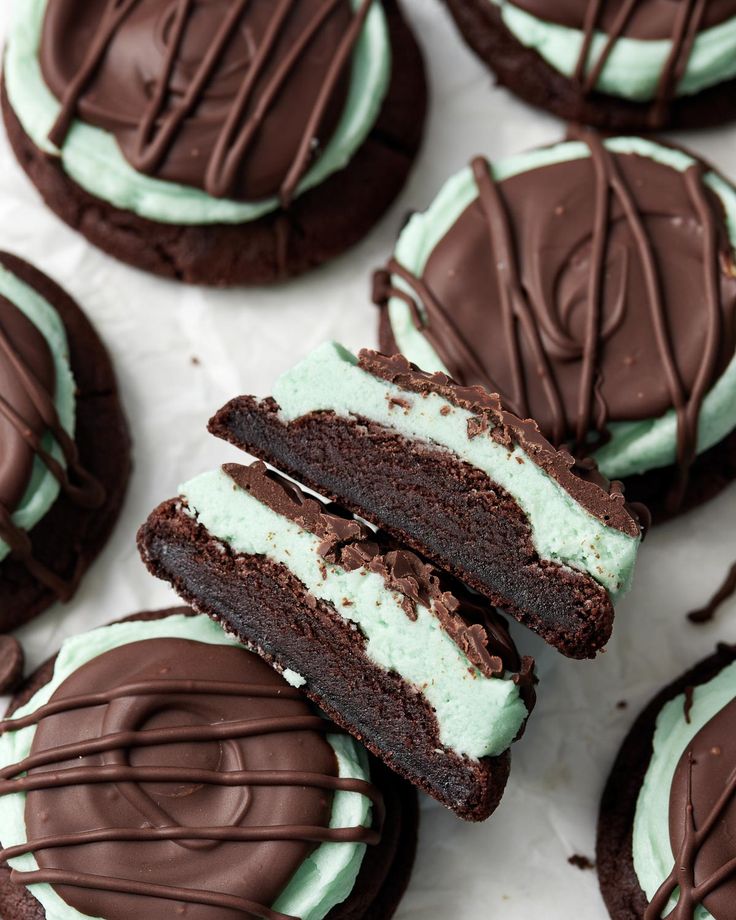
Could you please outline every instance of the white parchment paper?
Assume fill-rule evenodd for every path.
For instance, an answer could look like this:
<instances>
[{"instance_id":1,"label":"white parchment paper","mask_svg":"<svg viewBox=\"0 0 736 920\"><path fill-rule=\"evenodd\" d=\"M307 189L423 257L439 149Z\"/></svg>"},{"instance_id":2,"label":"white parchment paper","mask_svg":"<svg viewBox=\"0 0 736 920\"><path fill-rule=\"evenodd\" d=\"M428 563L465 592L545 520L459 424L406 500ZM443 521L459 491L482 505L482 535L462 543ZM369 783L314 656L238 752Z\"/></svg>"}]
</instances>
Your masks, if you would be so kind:
<instances>
[{"instance_id":1,"label":"white parchment paper","mask_svg":"<svg viewBox=\"0 0 736 920\"><path fill-rule=\"evenodd\" d=\"M176 598L167 586L147 576L134 545L135 530L158 502L175 494L180 481L240 454L207 435L204 425L213 411L238 392L267 395L276 376L328 337L354 348L376 345L376 315L369 298L369 273L387 257L406 211L427 206L443 181L477 153L498 157L558 139L564 127L554 119L531 110L499 88L462 43L439 0L406 0L405 5L425 51L432 89L432 105L425 145L410 183L394 207L370 237L348 255L312 275L276 289L223 292L184 287L131 270L94 249L48 211L18 165L0 131L0 246L33 262L63 285L91 316L114 356L134 440L135 471L124 512L112 539L69 606L55 608L20 632L32 668L55 652L63 638L136 611L171 604ZM736 641L736 602L725 604L713 626L695 627L685 621L686 611L706 600L736 557L736 485L710 505L652 533L643 547L635 588L618 610L615 634L606 653L594 662L569 662L520 628L515 633L523 651L537 656L540 678L539 701L524 739L514 747L512 774L502 806L487 824L468 826L435 804L425 800L417 867L397 920L472 920L481 917L606 920L595 874L567 864L572 853L593 856L598 798L619 744L642 704L665 683L712 650L718 640ZM736 178L736 127L676 137ZM9 16L8 2L0 7L0 31L4 32Z\"/></svg>"}]
</instances>

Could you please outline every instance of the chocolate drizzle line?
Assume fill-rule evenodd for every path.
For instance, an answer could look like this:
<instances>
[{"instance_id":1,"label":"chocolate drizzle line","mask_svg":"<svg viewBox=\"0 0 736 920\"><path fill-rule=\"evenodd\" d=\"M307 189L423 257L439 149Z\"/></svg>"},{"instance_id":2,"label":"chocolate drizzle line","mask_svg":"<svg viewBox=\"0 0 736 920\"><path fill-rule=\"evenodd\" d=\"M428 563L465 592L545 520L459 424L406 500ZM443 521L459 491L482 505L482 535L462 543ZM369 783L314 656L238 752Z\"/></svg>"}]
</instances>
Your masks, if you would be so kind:
<instances>
[{"instance_id":1,"label":"chocolate drizzle line","mask_svg":"<svg viewBox=\"0 0 736 920\"><path fill-rule=\"evenodd\" d=\"M63 454L64 464L60 463L43 445L43 438L26 419L19 414L7 398L0 393L0 416L9 422L34 455L38 457L57 481L62 491L80 508L91 509L100 507L105 499L105 492L101 484L87 472L81 463L76 445L60 422L52 394L48 392L22 358L0 322L0 357L14 373L17 384L27 396ZM10 548L12 554L22 561L32 575L56 594L62 600L68 600L74 592L78 579L76 572L69 580L64 580L34 558L30 535L14 523L11 508L0 503L0 537ZM0 295L3 304L13 309L17 309L5 298Z\"/></svg>"},{"instance_id":2,"label":"chocolate drizzle line","mask_svg":"<svg viewBox=\"0 0 736 920\"><path fill-rule=\"evenodd\" d=\"M208 843L289 841L378 844L385 815L382 796L376 787L366 781L298 770L216 770L177 766L141 766L128 763L132 752L159 745L202 744L216 740L258 738L273 733L338 731L320 716L294 714L143 730L137 729L52 746L0 770L0 795L108 784L174 783L231 788L266 787L300 787L357 793L370 799L374 809L374 826L333 828L298 824L240 827L183 826L169 819L163 826L109 827L91 828L82 832L51 834L0 851L0 863L25 854L105 843L170 841L189 849ZM0 722L0 735L40 724L55 716L87 711L99 706L140 697L171 700L172 706L189 696L303 700L299 692L275 679L273 685L210 680L152 679L119 686L103 692L55 698L29 715ZM11 871L11 881L25 886L42 884L130 895L229 909L266 920L293 920L288 916L249 899L225 893L49 868L28 872ZM36 772L40 768L60 764L107 752L114 760Z\"/></svg>"},{"instance_id":3,"label":"chocolate drizzle line","mask_svg":"<svg viewBox=\"0 0 736 920\"><path fill-rule=\"evenodd\" d=\"M344 0L325 0L276 68L255 101L254 95L297 0L274 0L272 19L260 45L256 50L219 133L205 169L204 190L213 197L229 197L233 195L238 175L273 104L283 91L296 65L305 54L322 27ZM195 0L177 0L171 42L148 105L141 114L130 163L140 173L156 175L176 140L186 120L197 108L217 69L221 57L239 26L252 0L233 0L209 49L201 61L181 102L165 113L166 102L173 96L172 79L176 62L194 10ZM373 0L362 0L338 46L324 80L314 101L295 156L281 185L279 196L282 206L287 209L312 161L314 139L362 31ZM107 9L82 65L64 93L59 114L48 139L59 149L63 146L83 96L92 83L119 29L140 0L109 0Z\"/></svg>"},{"instance_id":4,"label":"chocolate drizzle line","mask_svg":"<svg viewBox=\"0 0 736 920\"><path fill-rule=\"evenodd\" d=\"M588 145L595 177L595 189L591 236L592 248L586 298L588 312L583 343L578 343L559 324L552 305L546 304L536 314L521 279L520 257L514 225L488 161L477 157L470 164L478 191L478 201L486 221L501 301L505 347L512 366L512 392L502 394L512 412L522 418L532 416L520 348L523 340L533 356L533 374L539 378L551 419L550 439L560 447L566 440L565 408L548 354L580 360L581 366L572 451L582 458L607 440L608 411L599 389L604 367L601 353L608 336L614 332L627 308L625 290L606 321L603 317L605 268L611 233L611 201L618 202L634 242L644 279L647 306L654 331L658 355L671 402L677 416L677 461L679 476L668 499L673 511L681 502L688 480L689 470L696 455L699 418L703 400L713 382L723 330L719 289L719 256L717 216L706 194L703 164L692 164L681 177L702 232L706 339L693 387L686 393L673 345L664 301L658 261L635 196L615 158L593 131L571 131L571 135ZM450 309L439 301L426 282L392 259L374 281L374 300L383 307L394 297L409 305L413 322L441 356L452 376L462 384L484 380L494 389L492 368L486 367L452 318ZM405 282L412 294L393 282L392 275ZM546 351L539 332L543 331L548 342ZM594 444L589 441L592 432L598 437Z\"/></svg>"},{"instance_id":5,"label":"chocolate drizzle line","mask_svg":"<svg viewBox=\"0 0 736 920\"><path fill-rule=\"evenodd\" d=\"M707 0L680 0L672 29L670 50L659 79L654 102L650 115L650 123L653 128L662 125L666 120L668 108L686 71L690 56L707 8ZM629 23L639 4L639 0L624 0L607 34L605 43L597 60L591 63L590 58L595 33L608 0L592 0L586 11L583 27L583 40L574 75L574 79L585 97L593 92L607 63L619 40L624 37Z\"/></svg>"},{"instance_id":6,"label":"chocolate drizzle line","mask_svg":"<svg viewBox=\"0 0 736 920\"><path fill-rule=\"evenodd\" d=\"M721 604L732 596L736 591L736 563L734 563L729 570L722 584L704 606L688 613L687 617L690 622L698 625L707 623L712 621L717 611Z\"/></svg>"}]
</instances>

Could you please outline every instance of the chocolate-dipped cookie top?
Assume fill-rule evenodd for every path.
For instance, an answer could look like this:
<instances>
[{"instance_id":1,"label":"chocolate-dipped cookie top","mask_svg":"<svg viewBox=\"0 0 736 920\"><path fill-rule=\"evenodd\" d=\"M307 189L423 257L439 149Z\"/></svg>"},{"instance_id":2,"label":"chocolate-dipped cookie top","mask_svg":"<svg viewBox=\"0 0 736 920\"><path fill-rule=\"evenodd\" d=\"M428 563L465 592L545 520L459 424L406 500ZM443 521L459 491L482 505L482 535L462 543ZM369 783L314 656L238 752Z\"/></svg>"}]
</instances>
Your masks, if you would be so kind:
<instances>
[{"instance_id":1,"label":"chocolate-dipped cookie top","mask_svg":"<svg viewBox=\"0 0 736 920\"><path fill-rule=\"evenodd\" d=\"M703 905L715 920L731 920L736 899L736 723L736 700L732 700L701 728L684 751L676 768L671 786L669 819L670 839L675 861L672 871L653 898L645 913L644 920L658 920L665 915L672 920L693 920L699 905ZM688 708L692 703L692 691L686 695L685 719L689 720ZM667 914L668 905L674 896L676 903L674 909Z\"/></svg>"},{"instance_id":2,"label":"chocolate-dipped cookie top","mask_svg":"<svg viewBox=\"0 0 736 920\"><path fill-rule=\"evenodd\" d=\"M212 644L187 638L154 637L113 647L74 670L34 712L0 723L0 733L36 728L29 756L0 770L0 796L24 792L27 841L0 852L3 861L32 852L39 868L12 872L12 881L24 885L51 884L65 903L85 915L114 920L143 917L174 918L185 914L198 920L223 920L235 913L277 920L288 919L272 905L320 842L375 844L381 838L382 800L376 788L363 780L340 778L335 753L323 734L336 729L312 711L302 696L256 656L235 645ZM375 827L330 828L334 793L356 792L373 802Z\"/></svg>"},{"instance_id":3,"label":"chocolate-dipped cookie top","mask_svg":"<svg viewBox=\"0 0 736 920\"><path fill-rule=\"evenodd\" d=\"M129 163L139 172L206 190L212 196L256 201L277 194L288 205L302 177L331 137L345 106L351 56L373 0L361 0L355 7L350 0L142 0L56 0L48 5L39 54L44 78L63 106L49 139L62 147L75 117L112 133Z\"/></svg>"},{"instance_id":4,"label":"chocolate-dipped cookie top","mask_svg":"<svg viewBox=\"0 0 736 920\"><path fill-rule=\"evenodd\" d=\"M736 268L723 205L706 178L707 168L698 160L682 171L646 155L613 152L591 131L580 135L589 153L520 172L496 183L490 163L479 157L471 163L477 195L431 251L419 278L394 259L379 280L375 299L382 304L394 297L409 303L415 327L425 335L455 379L464 384L480 383L499 393L515 414L537 420L544 435L557 445L572 442L580 455L605 444L611 423L657 419L673 408L677 416L677 457L684 476L695 455L700 411L705 396L729 364L735 352Z\"/></svg>"}]
</instances>

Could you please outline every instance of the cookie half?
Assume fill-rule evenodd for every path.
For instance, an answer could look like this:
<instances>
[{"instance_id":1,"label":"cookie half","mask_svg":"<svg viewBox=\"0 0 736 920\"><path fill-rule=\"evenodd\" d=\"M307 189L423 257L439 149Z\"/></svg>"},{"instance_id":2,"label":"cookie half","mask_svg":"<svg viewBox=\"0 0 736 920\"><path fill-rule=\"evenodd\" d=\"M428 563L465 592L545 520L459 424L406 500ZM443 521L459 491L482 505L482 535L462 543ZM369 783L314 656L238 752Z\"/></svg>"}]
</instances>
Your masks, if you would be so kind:
<instances>
[{"instance_id":1,"label":"cookie half","mask_svg":"<svg viewBox=\"0 0 736 920\"><path fill-rule=\"evenodd\" d=\"M736 648L722 644L714 654L660 692L638 718L623 744L602 797L598 826L597 863L602 893L613 920L657 920L665 915L690 920L695 917L727 920L732 916L736 875L724 867L736 858L733 842L736 811L733 801L736 760L733 725L736 709Z\"/></svg>"},{"instance_id":2,"label":"cookie half","mask_svg":"<svg viewBox=\"0 0 736 920\"><path fill-rule=\"evenodd\" d=\"M589 3L577 0L445 0L448 7L468 44L495 74L499 82L526 101L568 120L616 131L645 131L667 127L696 128L716 126L735 117L736 59L736 3L731 1L664 3L658 1Z\"/></svg>"},{"instance_id":3,"label":"cookie half","mask_svg":"<svg viewBox=\"0 0 736 920\"><path fill-rule=\"evenodd\" d=\"M164 0L127 3L108 15L105 2L45 1L24 6L8 38L4 62L3 110L10 141L20 162L51 209L105 252L148 271L187 282L222 286L269 283L302 273L340 254L363 238L400 192L421 141L426 103L426 87L420 51L394 0L301 0L297 3L199 2L174 6Z\"/></svg>"},{"instance_id":4,"label":"cookie half","mask_svg":"<svg viewBox=\"0 0 736 920\"><path fill-rule=\"evenodd\" d=\"M552 444L568 446L577 456L592 455L607 478L625 482L627 498L648 505L656 523L710 498L736 474L736 342L733 319L736 290L733 228L736 215L736 189L698 157L650 139L628 137L602 138L585 130L554 146L527 152L493 164L480 157L447 182L427 211L414 215L400 235L393 259L376 278L375 297L381 308L381 350L398 351L427 371L444 370L462 385L483 384L521 418L533 417Z\"/></svg>"},{"instance_id":5,"label":"cookie half","mask_svg":"<svg viewBox=\"0 0 736 920\"><path fill-rule=\"evenodd\" d=\"M388 357L364 349L357 359L338 344L326 343L275 383L273 398L236 397L210 421L210 431L279 468L390 533L515 616L569 657L594 657L611 636L614 613L613 604L629 587L643 530L635 509L626 505L623 494L589 464L576 467L571 455L554 449L532 421L523 421L504 409L500 399L479 387L460 387L444 374L425 374L401 356Z\"/></svg>"},{"instance_id":6,"label":"cookie half","mask_svg":"<svg viewBox=\"0 0 736 920\"><path fill-rule=\"evenodd\" d=\"M388 766L467 820L483 820L491 814L502 796L509 770L509 747L521 734L534 701L533 660L519 658L503 620L489 605L415 555L338 509L309 496L258 461L249 467L230 464L182 485L179 497L156 508L138 534L140 553L151 573L171 583L182 598L217 621L273 665Z\"/></svg>"},{"instance_id":7,"label":"cookie half","mask_svg":"<svg viewBox=\"0 0 736 920\"><path fill-rule=\"evenodd\" d=\"M408 881L416 845L416 793L369 758L359 745L320 717L296 690L207 619L182 609L143 614L65 642L58 657L41 668L15 700L0 730L0 804L4 866L0 871L0 908L7 920L38 920L63 911L68 917L179 916L185 912L206 920L234 911L281 920L293 917L336 920L389 920Z\"/></svg>"},{"instance_id":8,"label":"cookie half","mask_svg":"<svg viewBox=\"0 0 736 920\"><path fill-rule=\"evenodd\" d=\"M71 599L82 576L105 543L118 516L130 474L130 442L112 365L103 343L77 304L54 281L16 257L0 252L0 418L0 439L4 447L0 468L0 631L10 631L58 601Z\"/></svg>"}]
</instances>

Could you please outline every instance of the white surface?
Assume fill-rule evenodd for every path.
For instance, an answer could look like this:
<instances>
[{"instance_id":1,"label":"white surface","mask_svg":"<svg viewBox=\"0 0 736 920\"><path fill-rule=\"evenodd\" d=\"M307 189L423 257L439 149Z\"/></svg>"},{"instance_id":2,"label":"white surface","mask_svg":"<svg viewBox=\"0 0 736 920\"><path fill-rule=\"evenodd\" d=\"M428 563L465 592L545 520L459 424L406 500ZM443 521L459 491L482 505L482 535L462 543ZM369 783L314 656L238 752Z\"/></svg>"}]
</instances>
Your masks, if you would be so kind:
<instances>
[{"instance_id":1,"label":"white surface","mask_svg":"<svg viewBox=\"0 0 736 920\"><path fill-rule=\"evenodd\" d=\"M64 637L144 608L166 605L176 600L168 587L147 576L134 548L135 529L158 502L174 494L180 482L223 461L243 456L205 434L208 415L236 393L267 394L276 376L329 336L353 348L375 344L376 315L369 298L369 273L388 256L405 211L427 205L445 178L479 152L496 157L560 138L564 126L525 107L502 90L491 89L491 78L463 45L437 0L408 0L412 20L426 51L433 96L427 139L411 182L388 216L364 243L343 259L310 276L275 290L219 292L186 288L126 268L93 249L45 209L0 135L0 245L34 262L68 289L92 317L113 353L134 438L136 468L124 513L114 536L69 606L57 607L20 633L33 667L54 652ZM424 802L421 843L412 885L396 920L469 920L482 917L606 920L594 873L569 866L566 859L575 852L593 856L598 798L612 759L637 710L661 685L710 652L718 640L736 641L736 601L725 605L713 626L695 627L685 621L684 612L706 600L736 555L732 521L736 518L736 486L711 505L651 534L644 545L634 591L619 608L614 638L607 652L595 662L569 662L520 629L515 631L524 652L537 655L540 675L539 702L524 739L514 747L512 774L503 803L488 824L468 827L433 803ZM690 135L680 139L736 176L736 127ZM0 7L0 29L8 17L8 3ZM626 711L615 708L622 698L630 703Z\"/></svg>"}]
</instances>

